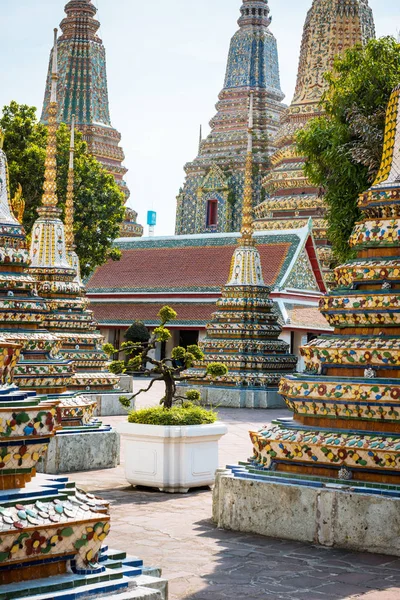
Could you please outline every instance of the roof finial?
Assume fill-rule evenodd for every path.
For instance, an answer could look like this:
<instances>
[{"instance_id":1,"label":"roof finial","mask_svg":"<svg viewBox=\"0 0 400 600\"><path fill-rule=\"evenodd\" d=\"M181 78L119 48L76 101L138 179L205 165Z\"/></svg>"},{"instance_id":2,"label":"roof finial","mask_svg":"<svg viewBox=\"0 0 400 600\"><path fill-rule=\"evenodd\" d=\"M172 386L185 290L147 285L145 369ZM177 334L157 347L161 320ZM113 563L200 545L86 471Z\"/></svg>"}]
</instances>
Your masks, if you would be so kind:
<instances>
[{"instance_id":1,"label":"roof finial","mask_svg":"<svg viewBox=\"0 0 400 600\"><path fill-rule=\"evenodd\" d=\"M200 123L199 143L199 153L201 149L202 140L203 142L202 131L202 126Z\"/></svg>"},{"instance_id":2,"label":"roof finial","mask_svg":"<svg viewBox=\"0 0 400 600\"><path fill-rule=\"evenodd\" d=\"M254 229L253 226L253 143L253 118L254 96L252 91L250 94L249 119L247 157L246 155L245 173L244 188L242 216L241 241L241 245L254 245L253 234Z\"/></svg>"},{"instance_id":3,"label":"roof finial","mask_svg":"<svg viewBox=\"0 0 400 600\"><path fill-rule=\"evenodd\" d=\"M52 67L51 86L51 94L48 112L48 136L46 152L45 169L45 180L43 188L42 206L46 207L51 207L55 208L58 204L58 200L56 191L57 187L56 182L57 166L56 162L57 144L56 136L57 130L57 114L58 110L57 97L58 69L57 44L57 36L58 30L54 28L54 39Z\"/></svg>"},{"instance_id":4,"label":"roof finial","mask_svg":"<svg viewBox=\"0 0 400 600\"><path fill-rule=\"evenodd\" d=\"M65 222L66 244L67 254L73 251L75 247L73 227L74 223L74 165L75 143L75 115L73 115L71 121L70 153L67 188L65 215Z\"/></svg>"}]
</instances>

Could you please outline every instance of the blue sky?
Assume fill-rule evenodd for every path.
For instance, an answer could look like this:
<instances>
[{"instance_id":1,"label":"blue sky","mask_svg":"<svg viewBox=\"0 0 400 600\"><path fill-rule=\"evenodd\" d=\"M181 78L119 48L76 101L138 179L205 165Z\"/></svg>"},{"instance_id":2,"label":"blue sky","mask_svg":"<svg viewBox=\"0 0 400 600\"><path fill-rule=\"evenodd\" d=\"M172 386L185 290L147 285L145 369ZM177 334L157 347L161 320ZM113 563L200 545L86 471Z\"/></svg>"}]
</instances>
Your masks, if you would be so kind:
<instances>
[{"instance_id":1,"label":"blue sky","mask_svg":"<svg viewBox=\"0 0 400 600\"><path fill-rule=\"evenodd\" d=\"M130 203L139 213L139 221L145 223L147 209L158 211L157 235L173 234L175 215L175 198L184 180L183 165L195 157L197 148L199 124L203 123L203 131L208 132L208 122L214 115L217 96L222 87L230 39L235 31L241 0L145 0L94 0L102 26L100 32L107 51L110 104L113 125L122 133L122 144L126 154L127 181L131 191ZM41 107L53 28L61 21L66 0L0 0L2 16L0 43L1 72L0 107L13 100ZM286 102L290 102L294 90L303 22L312 0L269 0L273 21L271 28L278 41L282 89L286 95ZM378 36L389 34L397 35L400 25L400 3L396 0L369 0L374 12Z\"/></svg>"}]
</instances>

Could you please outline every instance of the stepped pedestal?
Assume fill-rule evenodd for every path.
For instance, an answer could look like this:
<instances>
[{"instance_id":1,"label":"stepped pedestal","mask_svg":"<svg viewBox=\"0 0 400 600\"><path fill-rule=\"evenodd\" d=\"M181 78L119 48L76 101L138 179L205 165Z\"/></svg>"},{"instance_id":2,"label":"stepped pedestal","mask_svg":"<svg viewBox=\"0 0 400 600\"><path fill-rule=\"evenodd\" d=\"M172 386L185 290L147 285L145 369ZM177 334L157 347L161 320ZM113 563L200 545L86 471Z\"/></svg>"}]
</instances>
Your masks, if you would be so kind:
<instances>
[{"instance_id":1,"label":"stepped pedestal","mask_svg":"<svg viewBox=\"0 0 400 600\"><path fill-rule=\"evenodd\" d=\"M38 472L55 475L59 474L95 470L109 469L117 467L120 463L120 436L111 426L105 425L94 418L89 424L81 427L64 428L56 433L50 442L47 454L37 468Z\"/></svg>"},{"instance_id":2,"label":"stepped pedestal","mask_svg":"<svg viewBox=\"0 0 400 600\"><path fill-rule=\"evenodd\" d=\"M201 394L201 398L200 402L204 406L231 408L270 409L287 408L283 398L279 393L277 388L273 389L243 388L231 388L215 386L209 386L205 387L188 385L178 387L178 394L184 395L187 390L197 389Z\"/></svg>"},{"instance_id":3,"label":"stepped pedestal","mask_svg":"<svg viewBox=\"0 0 400 600\"><path fill-rule=\"evenodd\" d=\"M249 462L247 466L241 465L220 470L217 474L213 497L213 519L217 526L224 529L258 534L281 539L293 540L356 551L400 556L400 542L398 534L400 527L400 486L363 485L356 483L347 486L340 480L323 480L314 477L302 478L260 470Z\"/></svg>"}]
</instances>

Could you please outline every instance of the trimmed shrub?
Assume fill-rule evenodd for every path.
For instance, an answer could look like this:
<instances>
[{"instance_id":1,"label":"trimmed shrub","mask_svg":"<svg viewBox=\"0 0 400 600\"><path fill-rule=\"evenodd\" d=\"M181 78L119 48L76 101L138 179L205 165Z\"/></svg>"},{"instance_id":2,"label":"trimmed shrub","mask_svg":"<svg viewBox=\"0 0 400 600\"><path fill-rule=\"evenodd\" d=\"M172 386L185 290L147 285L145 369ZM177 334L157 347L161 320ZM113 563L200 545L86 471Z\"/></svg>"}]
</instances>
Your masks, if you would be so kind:
<instances>
[{"instance_id":1,"label":"trimmed shrub","mask_svg":"<svg viewBox=\"0 0 400 600\"><path fill-rule=\"evenodd\" d=\"M170 409L166 409L162 407L156 407L148 408L137 411L133 411L129 414L128 421L131 423L166 426L180 426L210 424L217 420L217 412L205 409L198 406L190 405L186 406L174 406Z\"/></svg>"}]
</instances>

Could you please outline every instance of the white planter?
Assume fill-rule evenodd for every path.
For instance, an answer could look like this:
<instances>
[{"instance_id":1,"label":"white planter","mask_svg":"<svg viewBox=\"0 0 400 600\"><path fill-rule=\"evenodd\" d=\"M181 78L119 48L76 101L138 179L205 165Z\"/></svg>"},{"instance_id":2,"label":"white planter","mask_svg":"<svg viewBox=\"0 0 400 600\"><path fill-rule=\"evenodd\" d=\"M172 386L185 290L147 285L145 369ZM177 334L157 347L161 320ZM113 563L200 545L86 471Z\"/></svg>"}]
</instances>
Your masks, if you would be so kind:
<instances>
[{"instance_id":1,"label":"white planter","mask_svg":"<svg viewBox=\"0 0 400 600\"><path fill-rule=\"evenodd\" d=\"M227 428L223 423L218 423L194 426L164 426L133 424L126 422L116 425L124 443L125 459L125 471L127 480L134 486L139 485L158 488L162 491L173 493L186 493L190 488L213 485L215 479L215 473L218 467L218 440L227 433Z\"/></svg>"}]
</instances>

